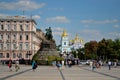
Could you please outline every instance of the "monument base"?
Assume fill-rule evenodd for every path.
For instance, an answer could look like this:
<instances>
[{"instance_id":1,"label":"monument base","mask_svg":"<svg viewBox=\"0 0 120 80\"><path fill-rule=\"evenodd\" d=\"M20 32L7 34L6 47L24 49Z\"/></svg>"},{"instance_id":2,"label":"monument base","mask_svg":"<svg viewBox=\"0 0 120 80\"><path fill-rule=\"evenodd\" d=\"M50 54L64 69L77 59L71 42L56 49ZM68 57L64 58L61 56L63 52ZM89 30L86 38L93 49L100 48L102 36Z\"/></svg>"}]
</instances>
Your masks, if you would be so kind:
<instances>
[{"instance_id":1,"label":"monument base","mask_svg":"<svg viewBox=\"0 0 120 80\"><path fill-rule=\"evenodd\" d=\"M42 42L40 50L38 51L39 59L40 60L45 60L47 56L59 56L60 52L56 50L56 46L54 41L49 41L47 40Z\"/></svg>"}]
</instances>

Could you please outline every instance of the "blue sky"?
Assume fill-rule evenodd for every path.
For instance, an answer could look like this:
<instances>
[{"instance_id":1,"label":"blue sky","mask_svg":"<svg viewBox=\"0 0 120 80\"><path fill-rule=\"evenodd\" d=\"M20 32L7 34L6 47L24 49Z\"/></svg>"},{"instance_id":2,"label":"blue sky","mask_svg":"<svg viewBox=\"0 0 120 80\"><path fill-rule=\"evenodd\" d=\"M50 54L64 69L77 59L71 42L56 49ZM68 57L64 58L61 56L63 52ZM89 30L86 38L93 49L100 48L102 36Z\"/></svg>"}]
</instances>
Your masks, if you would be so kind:
<instances>
[{"instance_id":1,"label":"blue sky","mask_svg":"<svg viewBox=\"0 0 120 80\"><path fill-rule=\"evenodd\" d=\"M43 30L43 31L50 26L52 28L53 34L57 44L61 44L60 43L61 36L63 29L66 29L69 35L69 39L73 39L77 33L80 39L81 38L86 42L93 40L99 41L103 39L104 38L109 39L113 39L120 38L120 0L0 0L0 16L15 16L17 15L22 16L24 10L24 16L29 17L32 15L32 19L33 18L36 20L37 24L37 28L39 28Z\"/></svg>"}]
</instances>

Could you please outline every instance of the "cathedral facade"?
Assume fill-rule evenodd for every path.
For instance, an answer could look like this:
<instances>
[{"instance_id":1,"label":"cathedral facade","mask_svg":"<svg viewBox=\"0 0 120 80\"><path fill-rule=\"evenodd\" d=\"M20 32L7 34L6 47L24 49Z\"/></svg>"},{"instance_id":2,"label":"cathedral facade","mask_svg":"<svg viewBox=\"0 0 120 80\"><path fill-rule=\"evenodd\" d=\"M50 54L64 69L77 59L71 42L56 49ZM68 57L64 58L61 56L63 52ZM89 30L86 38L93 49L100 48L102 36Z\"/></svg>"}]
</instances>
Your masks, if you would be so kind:
<instances>
[{"instance_id":1,"label":"cathedral facade","mask_svg":"<svg viewBox=\"0 0 120 80\"><path fill-rule=\"evenodd\" d=\"M73 50L80 49L78 48L83 48L84 47L84 43L83 39L79 38L77 34L76 34L75 38L74 38L71 40L70 41L69 36L66 30L64 30L61 36L61 54L68 54Z\"/></svg>"}]
</instances>

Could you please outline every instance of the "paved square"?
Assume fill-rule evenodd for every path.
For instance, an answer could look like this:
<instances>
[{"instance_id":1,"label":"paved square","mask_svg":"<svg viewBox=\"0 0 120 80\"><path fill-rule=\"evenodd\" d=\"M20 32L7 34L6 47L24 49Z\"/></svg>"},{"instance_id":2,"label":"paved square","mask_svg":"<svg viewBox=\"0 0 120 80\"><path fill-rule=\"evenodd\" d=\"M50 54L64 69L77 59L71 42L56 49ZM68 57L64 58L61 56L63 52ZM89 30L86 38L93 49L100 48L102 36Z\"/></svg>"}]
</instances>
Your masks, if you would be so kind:
<instances>
[{"instance_id":1,"label":"paved square","mask_svg":"<svg viewBox=\"0 0 120 80\"><path fill-rule=\"evenodd\" d=\"M17 73L15 70L14 65L12 69L14 70L11 72L9 72L9 70L7 66L8 65L0 65L0 80L120 80L120 67L114 68L113 68L110 70L109 71L107 66L104 66L98 69L96 69L93 71L92 72L89 68L89 66L73 66L70 68L65 68L65 67L61 70L57 69L56 67L50 66L38 66L38 67L35 72L32 70L30 64L29 66L27 65L20 65L20 69Z\"/></svg>"}]
</instances>

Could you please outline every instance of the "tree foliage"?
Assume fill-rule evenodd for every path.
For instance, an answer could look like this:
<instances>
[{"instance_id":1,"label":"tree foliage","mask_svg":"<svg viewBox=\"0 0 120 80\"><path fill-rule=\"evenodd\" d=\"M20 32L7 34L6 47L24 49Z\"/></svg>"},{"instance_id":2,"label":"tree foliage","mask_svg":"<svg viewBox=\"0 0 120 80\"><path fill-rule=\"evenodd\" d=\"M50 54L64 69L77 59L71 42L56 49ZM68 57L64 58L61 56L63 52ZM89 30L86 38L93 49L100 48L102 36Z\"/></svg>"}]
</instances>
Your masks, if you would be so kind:
<instances>
[{"instance_id":1,"label":"tree foliage","mask_svg":"<svg viewBox=\"0 0 120 80\"><path fill-rule=\"evenodd\" d=\"M97 51L98 45L97 41L91 41L85 44L85 56L88 58L96 58L97 56Z\"/></svg>"},{"instance_id":2,"label":"tree foliage","mask_svg":"<svg viewBox=\"0 0 120 80\"><path fill-rule=\"evenodd\" d=\"M88 59L101 59L105 60L110 59L119 59L120 61L120 39L110 40L112 39L105 39L103 38L102 40L98 42L96 41L92 41L85 43L84 47L85 45L84 49L80 50L82 49L77 50L79 51L79 55L83 56L81 53L81 51L84 51L85 55L84 53L84 60L85 58ZM81 59L83 59L83 57L77 56Z\"/></svg>"}]
</instances>

